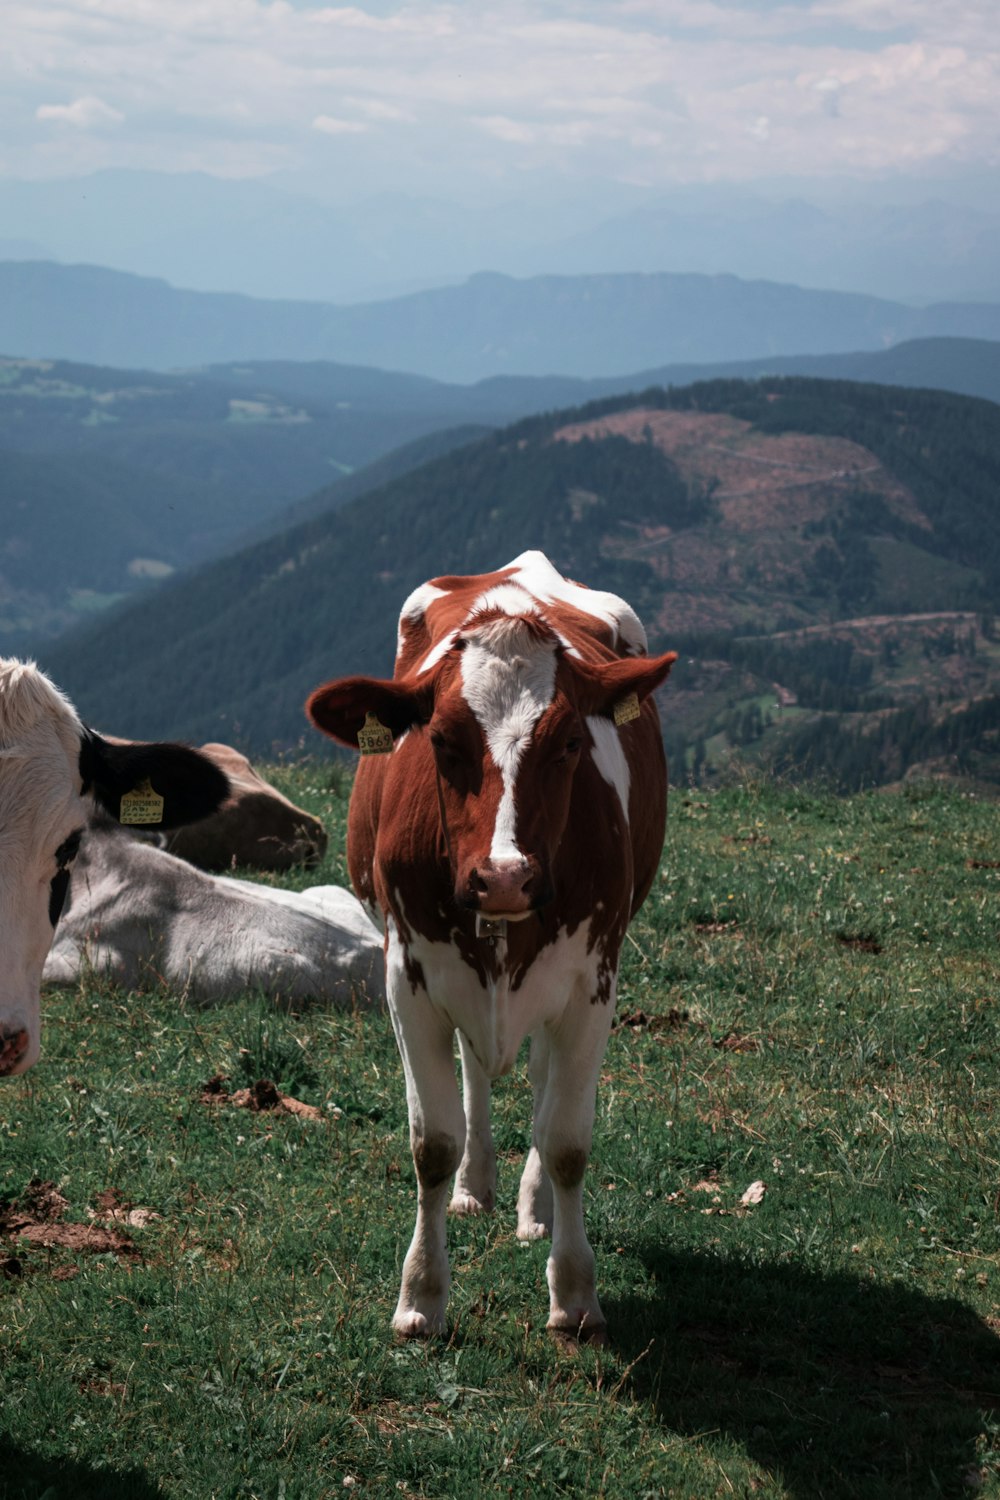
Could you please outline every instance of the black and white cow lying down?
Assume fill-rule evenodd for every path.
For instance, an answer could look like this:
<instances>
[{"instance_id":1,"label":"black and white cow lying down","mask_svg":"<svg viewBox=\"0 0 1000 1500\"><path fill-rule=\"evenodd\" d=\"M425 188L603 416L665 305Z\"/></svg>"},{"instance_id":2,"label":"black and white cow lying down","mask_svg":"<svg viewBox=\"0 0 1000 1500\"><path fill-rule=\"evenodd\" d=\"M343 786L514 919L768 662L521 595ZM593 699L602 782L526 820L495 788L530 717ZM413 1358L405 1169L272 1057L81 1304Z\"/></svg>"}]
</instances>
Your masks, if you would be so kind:
<instances>
[{"instance_id":1,"label":"black and white cow lying down","mask_svg":"<svg viewBox=\"0 0 1000 1500\"><path fill-rule=\"evenodd\" d=\"M96 807L113 817L132 816L136 807L151 809L158 826L165 829L209 815L229 796L229 782L221 770L189 747L172 744L112 744L83 724L72 705L33 664L0 657L0 1077L22 1074L38 1059L40 1044L40 982L69 878L69 870Z\"/></svg>"},{"instance_id":2,"label":"black and white cow lying down","mask_svg":"<svg viewBox=\"0 0 1000 1500\"><path fill-rule=\"evenodd\" d=\"M204 872L150 844L133 840L118 827L97 819L88 827L72 870L67 898L43 972L46 984L73 984L84 971L105 975L132 989L165 983L198 1001L211 1001L258 989L286 1005L311 1000L337 1005L378 1003L384 998L383 939L354 895L336 886L319 886L297 893Z\"/></svg>"}]
</instances>

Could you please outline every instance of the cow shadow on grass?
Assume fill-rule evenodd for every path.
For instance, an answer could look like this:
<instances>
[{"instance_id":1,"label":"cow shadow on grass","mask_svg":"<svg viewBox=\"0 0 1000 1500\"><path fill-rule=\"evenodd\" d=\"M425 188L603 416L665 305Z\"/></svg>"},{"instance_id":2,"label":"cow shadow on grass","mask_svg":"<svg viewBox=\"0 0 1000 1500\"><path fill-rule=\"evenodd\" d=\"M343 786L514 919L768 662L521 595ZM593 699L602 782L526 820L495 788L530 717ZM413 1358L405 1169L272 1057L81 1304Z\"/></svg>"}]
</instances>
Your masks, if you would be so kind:
<instances>
[{"instance_id":1,"label":"cow shadow on grass","mask_svg":"<svg viewBox=\"0 0 1000 1500\"><path fill-rule=\"evenodd\" d=\"M616 1350L625 1365L635 1362L627 1378L633 1395L651 1406L664 1426L680 1434L723 1433L799 1500L916 1500L934 1496L969 1496L990 1483L983 1466L983 1435L996 1446L1000 1429L1000 1338L967 1307L950 1298L929 1296L898 1283L881 1284L863 1274L817 1273L792 1265L758 1265L715 1254L683 1254L647 1244L637 1250L657 1288L653 1294L602 1297Z\"/></svg>"},{"instance_id":2,"label":"cow shadow on grass","mask_svg":"<svg viewBox=\"0 0 1000 1500\"><path fill-rule=\"evenodd\" d=\"M121 1469L101 1468L69 1458L40 1456L25 1449L0 1432L0 1500L163 1500L163 1493L138 1466Z\"/></svg>"}]
</instances>

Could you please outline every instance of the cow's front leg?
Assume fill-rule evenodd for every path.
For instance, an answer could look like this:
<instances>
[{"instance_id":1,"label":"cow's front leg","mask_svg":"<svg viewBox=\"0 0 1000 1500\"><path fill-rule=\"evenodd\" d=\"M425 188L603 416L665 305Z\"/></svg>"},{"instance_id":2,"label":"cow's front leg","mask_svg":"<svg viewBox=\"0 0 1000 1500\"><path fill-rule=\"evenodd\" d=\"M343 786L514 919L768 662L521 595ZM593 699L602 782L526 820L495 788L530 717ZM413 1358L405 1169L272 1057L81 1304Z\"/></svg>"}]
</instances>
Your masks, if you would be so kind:
<instances>
[{"instance_id":1,"label":"cow's front leg","mask_svg":"<svg viewBox=\"0 0 1000 1500\"><path fill-rule=\"evenodd\" d=\"M605 1323L596 1292L594 1255L586 1235L583 1213L583 1181L591 1146L597 1082L614 1011L614 987L609 1000L595 1003L582 987L567 1007L560 1022L549 1029L549 1064L536 1131L540 1160L552 1184L553 1212L552 1245L547 1267L550 1302L549 1329L596 1342L605 1342Z\"/></svg>"},{"instance_id":2,"label":"cow's front leg","mask_svg":"<svg viewBox=\"0 0 1000 1500\"><path fill-rule=\"evenodd\" d=\"M476 1214L493 1210L496 1199L496 1158L490 1124L491 1081L476 1058L467 1039L459 1032L459 1044L462 1068L464 1109L466 1125L465 1146L450 1205L452 1212L459 1214Z\"/></svg>"},{"instance_id":3,"label":"cow's front leg","mask_svg":"<svg viewBox=\"0 0 1000 1500\"><path fill-rule=\"evenodd\" d=\"M406 1338L444 1331L450 1279L446 1235L446 1214L450 1182L463 1153L465 1123L455 1070L453 1028L436 1013L422 987L414 990L405 974L394 975L391 960L386 964L390 1008L406 1079L411 1148L417 1178L418 1200L415 1230L404 1262L398 1303L393 1318L393 1328Z\"/></svg>"},{"instance_id":4,"label":"cow's front leg","mask_svg":"<svg viewBox=\"0 0 1000 1500\"><path fill-rule=\"evenodd\" d=\"M542 1112L549 1067L549 1041L547 1033L543 1028L531 1037L528 1071L533 1096L532 1129L532 1141L520 1182L517 1210L517 1237L526 1241L549 1237L552 1233L553 1213L552 1185L541 1159L538 1140L538 1123Z\"/></svg>"}]
</instances>

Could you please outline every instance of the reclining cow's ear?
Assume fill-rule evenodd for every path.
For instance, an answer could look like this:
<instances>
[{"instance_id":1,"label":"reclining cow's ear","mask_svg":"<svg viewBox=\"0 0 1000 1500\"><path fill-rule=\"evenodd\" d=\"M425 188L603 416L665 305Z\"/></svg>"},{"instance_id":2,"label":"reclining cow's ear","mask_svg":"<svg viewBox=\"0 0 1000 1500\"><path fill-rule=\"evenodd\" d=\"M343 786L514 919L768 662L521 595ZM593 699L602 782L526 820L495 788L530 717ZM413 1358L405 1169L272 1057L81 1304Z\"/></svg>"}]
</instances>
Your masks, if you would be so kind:
<instances>
[{"instance_id":1,"label":"reclining cow's ear","mask_svg":"<svg viewBox=\"0 0 1000 1500\"><path fill-rule=\"evenodd\" d=\"M630 719L638 717L641 703L664 681L677 658L677 652L669 652L661 656L626 658L598 665L573 663L577 679L578 707L586 715L611 717L619 724L627 723Z\"/></svg>"},{"instance_id":2,"label":"reclining cow's ear","mask_svg":"<svg viewBox=\"0 0 1000 1500\"><path fill-rule=\"evenodd\" d=\"M306 704L306 713L313 724L331 738L352 749L364 748L366 722L375 728L375 740L378 728L386 733L386 748L390 748L388 735L393 741L414 725L428 722L432 708L432 689L428 683L415 688L411 682L351 677L331 682L313 692Z\"/></svg>"},{"instance_id":3,"label":"reclining cow's ear","mask_svg":"<svg viewBox=\"0 0 1000 1500\"><path fill-rule=\"evenodd\" d=\"M214 812L230 794L229 780L217 765L191 747L174 743L110 742L89 728L82 739L79 765L85 794L89 793L117 821L154 824L165 829L200 820ZM137 816L129 816L130 805L137 809Z\"/></svg>"}]
</instances>

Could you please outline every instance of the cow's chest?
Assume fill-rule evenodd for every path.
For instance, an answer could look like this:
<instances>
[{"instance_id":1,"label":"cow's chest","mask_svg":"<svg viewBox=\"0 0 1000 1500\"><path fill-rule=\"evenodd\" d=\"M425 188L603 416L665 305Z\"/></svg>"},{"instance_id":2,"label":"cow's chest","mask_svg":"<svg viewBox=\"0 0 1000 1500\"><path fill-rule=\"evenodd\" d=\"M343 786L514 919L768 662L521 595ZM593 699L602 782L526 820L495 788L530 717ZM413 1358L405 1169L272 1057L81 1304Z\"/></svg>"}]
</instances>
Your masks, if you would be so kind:
<instances>
[{"instance_id":1,"label":"cow's chest","mask_svg":"<svg viewBox=\"0 0 1000 1500\"><path fill-rule=\"evenodd\" d=\"M554 941L542 948L525 969L516 967L503 939L495 943L485 977L467 962L456 943L432 940L410 931L404 942L391 927L389 937L389 970L397 958L402 992L398 1001L405 1004L406 994L423 990L435 1010L466 1037L480 1065L491 1078L501 1077L512 1069L523 1041L540 1027L559 1023L571 1007L613 1002L616 954L610 954L603 939L592 940L590 920L580 923L572 933L560 928ZM390 1004L396 1002L390 984Z\"/></svg>"}]
</instances>

